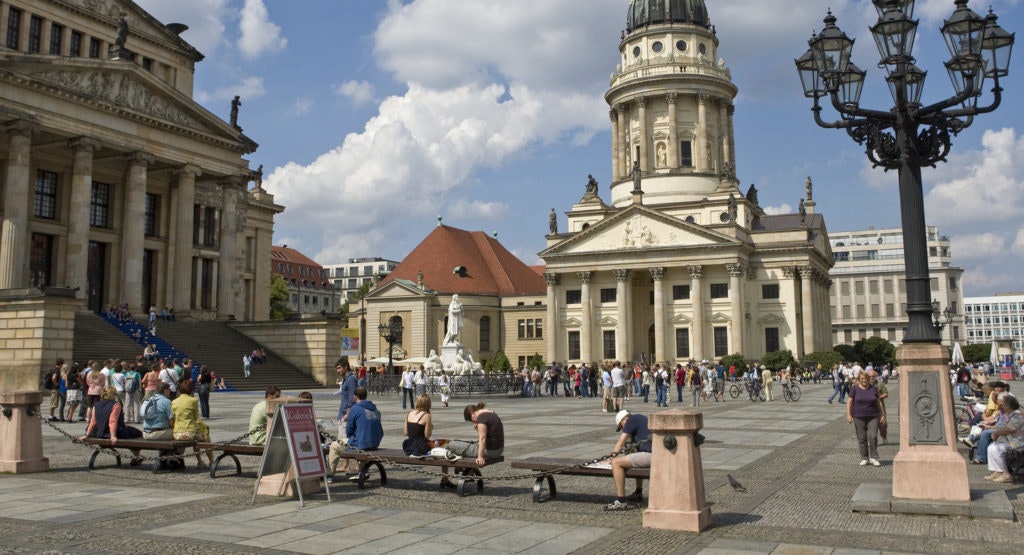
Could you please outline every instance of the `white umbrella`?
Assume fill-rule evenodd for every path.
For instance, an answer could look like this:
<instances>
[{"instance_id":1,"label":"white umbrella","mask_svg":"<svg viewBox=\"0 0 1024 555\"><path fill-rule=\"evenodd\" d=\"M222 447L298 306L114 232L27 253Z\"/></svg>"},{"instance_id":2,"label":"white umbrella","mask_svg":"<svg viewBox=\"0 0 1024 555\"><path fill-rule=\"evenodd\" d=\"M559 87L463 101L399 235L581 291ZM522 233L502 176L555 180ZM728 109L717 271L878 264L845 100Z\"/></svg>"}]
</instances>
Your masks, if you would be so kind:
<instances>
[{"instance_id":1,"label":"white umbrella","mask_svg":"<svg viewBox=\"0 0 1024 555\"><path fill-rule=\"evenodd\" d=\"M991 363L994 371L998 366L998 347L996 341L993 341L991 345L990 355L989 360Z\"/></svg>"},{"instance_id":2,"label":"white umbrella","mask_svg":"<svg viewBox=\"0 0 1024 555\"><path fill-rule=\"evenodd\" d=\"M424 364L429 360L425 357L411 357L406 359L394 362L394 364L399 365L411 365Z\"/></svg>"},{"instance_id":3,"label":"white umbrella","mask_svg":"<svg viewBox=\"0 0 1024 555\"><path fill-rule=\"evenodd\" d=\"M379 357L375 358L366 360L366 364L387 364L389 361L388 357Z\"/></svg>"},{"instance_id":4,"label":"white umbrella","mask_svg":"<svg viewBox=\"0 0 1024 555\"><path fill-rule=\"evenodd\" d=\"M965 360L963 355L961 346L960 346L959 342L955 342L953 346L951 358L951 362L954 364L964 364Z\"/></svg>"}]
</instances>

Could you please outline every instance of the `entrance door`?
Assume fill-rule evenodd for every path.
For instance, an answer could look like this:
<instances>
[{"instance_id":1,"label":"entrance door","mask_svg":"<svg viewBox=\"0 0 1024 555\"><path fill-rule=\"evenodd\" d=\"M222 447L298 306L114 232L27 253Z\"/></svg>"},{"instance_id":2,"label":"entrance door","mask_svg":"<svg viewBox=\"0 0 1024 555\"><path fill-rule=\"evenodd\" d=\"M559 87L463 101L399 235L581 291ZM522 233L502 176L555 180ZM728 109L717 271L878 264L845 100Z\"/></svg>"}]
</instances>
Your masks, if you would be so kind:
<instances>
[{"instance_id":1,"label":"entrance door","mask_svg":"<svg viewBox=\"0 0 1024 555\"><path fill-rule=\"evenodd\" d=\"M142 310L148 313L150 307L156 305L154 292L155 288L156 252L146 248L143 253L142 266Z\"/></svg>"},{"instance_id":2,"label":"entrance door","mask_svg":"<svg viewBox=\"0 0 1024 555\"><path fill-rule=\"evenodd\" d=\"M90 241L88 249L87 280L87 301L89 310L96 312L100 311L106 303L105 290L105 278L107 263L107 244L98 242Z\"/></svg>"},{"instance_id":3,"label":"entrance door","mask_svg":"<svg viewBox=\"0 0 1024 555\"><path fill-rule=\"evenodd\" d=\"M29 265L30 281L30 286L40 288L52 285L52 265L54 245L54 240L53 236L37 233L33 233L31 237L31 248Z\"/></svg>"}]
</instances>

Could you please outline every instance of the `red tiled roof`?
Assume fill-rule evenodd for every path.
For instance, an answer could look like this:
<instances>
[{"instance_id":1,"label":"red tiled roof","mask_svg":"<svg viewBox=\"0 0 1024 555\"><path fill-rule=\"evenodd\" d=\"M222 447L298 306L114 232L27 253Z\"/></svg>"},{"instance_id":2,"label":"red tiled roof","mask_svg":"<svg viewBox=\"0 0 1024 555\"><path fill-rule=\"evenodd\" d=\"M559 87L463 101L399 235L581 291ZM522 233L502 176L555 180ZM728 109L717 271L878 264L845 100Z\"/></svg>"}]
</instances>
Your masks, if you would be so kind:
<instances>
[{"instance_id":1,"label":"red tiled roof","mask_svg":"<svg viewBox=\"0 0 1024 555\"><path fill-rule=\"evenodd\" d=\"M540 274L510 253L494 238L481 231L467 231L440 224L382 281L381 285L395 279L401 279L416 283L418 273L422 272L424 286L440 293L476 294L505 296L524 295L541 295L546 293L546 284ZM461 266L465 268L465 277L461 277L454 269Z\"/></svg>"},{"instance_id":2,"label":"red tiled roof","mask_svg":"<svg viewBox=\"0 0 1024 555\"><path fill-rule=\"evenodd\" d=\"M271 246L271 258L272 274L280 275L288 280L305 280L319 283L322 288L329 289L334 287L320 264L294 249L282 246ZM300 266L309 270L306 275L302 275L299 271ZM285 265L284 271L280 270L279 265Z\"/></svg>"}]
</instances>

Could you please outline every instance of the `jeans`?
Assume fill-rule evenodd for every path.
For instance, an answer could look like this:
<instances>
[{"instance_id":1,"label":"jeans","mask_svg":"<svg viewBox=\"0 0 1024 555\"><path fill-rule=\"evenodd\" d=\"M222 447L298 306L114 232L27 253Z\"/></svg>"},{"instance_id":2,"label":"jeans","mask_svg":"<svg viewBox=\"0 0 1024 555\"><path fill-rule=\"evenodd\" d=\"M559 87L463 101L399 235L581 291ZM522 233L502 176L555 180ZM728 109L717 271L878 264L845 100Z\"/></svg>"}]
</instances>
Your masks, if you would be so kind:
<instances>
[{"instance_id":1,"label":"jeans","mask_svg":"<svg viewBox=\"0 0 1024 555\"><path fill-rule=\"evenodd\" d=\"M656 404L659 406L667 406L667 385L663 385L659 386L656 386Z\"/></svg>"},{"instance_id":2,"label":"jeans","mask_svg":"<svg viewBox=\"0 0 1024 555\"><path fill-rule=\"evenodd\" d=\"M646 384L645 383L642 387L643 402L648 403L650 388L650 386Z\"/></svg>"},{"instance_id":3,"label":"jeans","mask_svg":"<svg viewBox=\"0 0 1024 555\"><path fill-rule=\"evenodd\" d=\"M975 459L982 463L988 463L988 448L992 441L991 434L992 436L992 429L984 429L978 439L975 451Z\"/></svg>"},{"instance_id":4,"label":"jeans","mask_svg":"<svg viewBox=\"0 0 1024 555\"><path fill-rule=\"evenodd\" d=\"M682 397L683 385L682 383L678 383L676 384L677 390L677 402L682 403Z\"/></svg>"},{"instance_id":5,"label":"jeans","mask_svg":"<svg viewBox=\"0 0 1024 555\"><path fill-rule=\"evenodd\" d=\"M415 390L412 388L408 388L402 387L402 406L403 410L406 409L406 400L408 399L409 404L409 408L415 407Z\"/></svg>"},{"instance_id":6,"label":"jeans","mask_svg":"<svg viewBox=\"0 0 1024 555\"><path fill-rule=\"evenodd\" d=\"M877 459L877 434L879 419L877 416L870 418L854 418L854 424L859 447L860 453L862 459L871 458Z\"/></svg>"},{"instance_id":7,"label":"jeans","mask_svg":"<svg viewBox=\"0 0 1024 555\"><path fill-rule=\"evenodd\" d=\"M829 397L828 402L831 404L833 400L836 396L841 395L842 385L841 383L834 383L834 390L831 396ZM842 402L842 399L839 401Z\"/></svg>"},{"instance_id":8,"label":"jeans","mask_svg":"<svg viewBox=\"0 0 1024 555\"><path fill-rule=\"evenodd\" d=\"M590 397L589 386L588 380L581 380L580 385L580 392L583 398Z\"/></svg>"},{"instance_id":9,"label":"jeans","mask_svg":"<svg viewBox=\"0 0 1024 555\"><path fill-rule=\"evenodd\" d=\"M692 402L691 406L695 406L699 407L701 402L702 394L702 388L699 386L692 386L691 388Z\"/></svg>"},{"instance_id":10,"label":"jeans","mask_svg":"<svg viewBox=\"0 0 1024 555\"><path fill-rule=\"evenodd\" d=\"M633 389L634 395L641 395L642 389L641 378L633 378L632 383L633 381Z\"/></svg>"}]
</instances>

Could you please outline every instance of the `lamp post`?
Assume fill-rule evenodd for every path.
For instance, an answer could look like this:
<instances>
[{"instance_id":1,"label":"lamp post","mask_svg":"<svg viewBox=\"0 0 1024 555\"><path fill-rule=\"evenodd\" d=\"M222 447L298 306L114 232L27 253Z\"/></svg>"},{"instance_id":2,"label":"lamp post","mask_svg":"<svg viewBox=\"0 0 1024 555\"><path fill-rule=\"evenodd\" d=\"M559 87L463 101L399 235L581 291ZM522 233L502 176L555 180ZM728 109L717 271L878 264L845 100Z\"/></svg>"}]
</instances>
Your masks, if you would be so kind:
<instances>
[{"instance_id":1,"label":"lamp post","mask_svg":"<svg viewBox=\"0 0 1024 555\"><path fill-rule=\"evenodd\" d=\"M403 330L403 326L401 318L397 316L393 316L389 319L387 324L379 324L378 331L388 344L388 363L389 375L394 374L393 359L393 347L396 342L400 342Z\"/></svg>"},{"instance_id":2,"label":"lamp post","mask_svg":"<svg viewBox=\"0 0 1024 555\"><path fill-rule=\"evenodd\" d=\"M938 300L932 300L932 324L940 335L944 328L953 321L953 318L956 314L952 307L948 306L940 311L940 304Z\"/></svg>"},{"instance_id":3,"label":"lamp post","mask_svg":"<svg viewBox=\"0 0 1024 555\"><path fill-rule=\"evenodd\" d=\"M915 0L872 0L879 16L877 23L870 28L881 57L880 65L886 69L889 89L896 104L886 111L860 108L859 102L866 73L849 61L854 41L836 26L836 20L830 10L824 20L825 28L809 40L810 48L796 63L806 97L812 98L815 123L824 128L844 129L856 143L865 147L867 156L875 167L898 171L906 275L908 324L903 343L940 343L939 329L933 326L921 174L921 166L932 167L945 160L951 145L951 138L972 124L974 116L994 111L1001 102L1000 78L1007 75L1014 36L1000 28L991 9L987 17L980 17L967 7L968 0L955 0L955 9L941 29L952 58L945 65L956 95L925 107L920 104L926 73L915 65L912 53L918 22L912 18ZM827 96L840 117L837 121L824 121L821 116L821 98ZM989 104L979 106L985 79L992 80L992 97Z\"/></svg>"}]
</instances>

